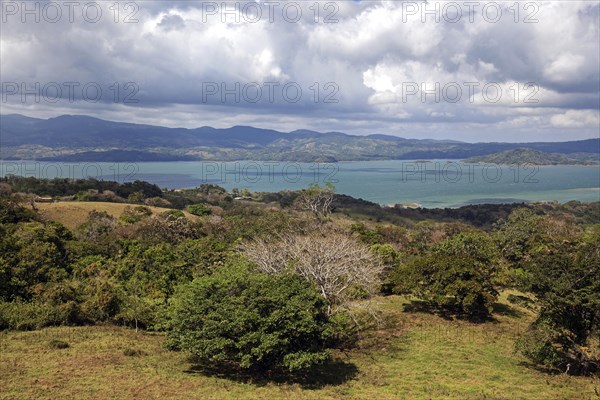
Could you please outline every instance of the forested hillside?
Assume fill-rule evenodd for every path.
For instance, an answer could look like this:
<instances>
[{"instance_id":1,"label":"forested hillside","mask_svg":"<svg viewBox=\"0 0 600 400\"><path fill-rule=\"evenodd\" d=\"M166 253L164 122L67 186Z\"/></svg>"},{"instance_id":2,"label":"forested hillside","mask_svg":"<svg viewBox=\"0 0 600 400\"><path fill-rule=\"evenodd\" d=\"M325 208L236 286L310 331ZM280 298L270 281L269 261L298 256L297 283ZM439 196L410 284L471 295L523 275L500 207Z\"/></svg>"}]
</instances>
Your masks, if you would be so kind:
<instances>
[{"instance_id":1,"label":"forested hillside","mask_svg":"<svg viewBox=\"0 0 600 400\"><path fill-rule=\"evenodd\" d=\"M547 153L585 153L597 158L600 153L600 139L593 139L565 142L506 143L467 143L451 140L408 139L386 134L359 136L336 132L323 133L309 130L299 130L284 132L247 126L236 126L225 129L202 127L193 129L175 128L109 121L87 116L67 115L46 119L29 118L22 115L2 115L0 119L0 158L9 159L65 161L101 161L112 162L135 161L242 160L320 162L384 160L389 159L459 159L490 154L524 147Z\"/></svg>"},{"instance_id":2,"label":"forested hillside","mask_svg":"<svg viewBox=\"0 0 600 400\"><path fill-rule=\"evenodd\" d=\"M484 156L471 157L463 161L473 163L487 163L511 165L596 165L600 164L600 155L592 153L581 153L565 154L544 152L526 148L509 150Z\"/></svg>"}]
</instances>

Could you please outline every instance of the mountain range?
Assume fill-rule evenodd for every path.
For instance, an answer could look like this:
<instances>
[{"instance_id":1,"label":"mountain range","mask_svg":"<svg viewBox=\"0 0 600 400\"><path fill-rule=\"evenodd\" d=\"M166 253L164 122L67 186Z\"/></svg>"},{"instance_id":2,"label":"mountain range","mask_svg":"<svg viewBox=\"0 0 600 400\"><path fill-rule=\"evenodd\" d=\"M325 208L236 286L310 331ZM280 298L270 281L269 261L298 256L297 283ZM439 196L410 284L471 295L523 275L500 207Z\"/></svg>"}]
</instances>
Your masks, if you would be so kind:
<instances>
[{"instance_id":1,"label":"mountain range","mask_svg":"<svg viewBox=\"0 0 600 400\"><path fill-rule=\"evenodd\" d=\"M468 143L451 140L408 139L382 134L359 136L336 132L323 133L309 130L300 130L285 132L248 126L237 126L221 129L206 126L192 129L177 128L109 121L82 115L67 115L46 119L33 118L18 114L0 115L0 158L6 160L14 159L93 162L204 160L230 161L235 160L322 162L400 159L462 159L522 148L526 148L543 152L566 154L600 154L600 139L558 142L512 143Z\"/></svg>"}]
</instances>

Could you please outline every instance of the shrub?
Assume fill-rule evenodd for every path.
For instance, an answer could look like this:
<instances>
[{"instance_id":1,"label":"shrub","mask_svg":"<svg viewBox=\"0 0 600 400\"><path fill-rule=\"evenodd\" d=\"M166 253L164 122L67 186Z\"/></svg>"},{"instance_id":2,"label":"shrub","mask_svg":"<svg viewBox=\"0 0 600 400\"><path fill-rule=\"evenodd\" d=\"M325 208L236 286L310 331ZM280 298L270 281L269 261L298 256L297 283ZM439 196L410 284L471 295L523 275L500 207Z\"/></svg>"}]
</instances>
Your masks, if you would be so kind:
<instances>
[{"instance_id":1,"label":"shrub","mask_svg":"<svg viewBox=\"0 0 600 400\"><path fill-rule=\"evenodd\" d=\"M171 300L168 312L168 348L189 351L198 362L218 367L251 370L285 369L291 372L308 369L327 360L329 355L326 348L328 325L326 302L304 279L291 275L268 275L252 273L243 267L227 267L210 276L200 278L180 288Z\"/></svg>"},{"instance_id":2,"label":"shrub","mask_svg":"<svg viewBox=\"0 0 600 400\"><path fill-rule=\"evenodd\" d=\"M135 357L144 355L144 352L140 350L131 348L126 348L123 352L124 355L130 357Z\"/></svg>"},{"instance_id":3,"label":"shrub","mask_svg":"<svg viewBox=\"0 0 600 400\"><path fill-rule=\"evenodd\" d=\"M152 211L148 207L144 206L134 206L136 207L127 206L122 214L119 219L123 222L127 224L133 224L141 221L147 218L152 215Z\"/></svg>"},{"instance_id":4,"label":"shrub","mask_svg":"<svg viewBox=\"0 0 600 400\"><path fill-rule=\"evenodd\" d=\"M142 203L144 199L144 197L143 193L139 192L134 192L130 194L129 194L127 198L127 202L130 203L136 204L137 203Z\"/></svg>"},{"instance_id":5,"label":"shrub","mask_svg":"<svg viewBox=\"0 0 600 400\"><path fill-rule=\"evenodd\" d=\"M185 218L185 215L181 210L171 209L160 214L160 217L167 220L175 220L181 218Z\"/></svg>"},{"instance_id":6,"label":"shrub","mask_svg":"<svg viewBox=\"0 0 600 400\"><path fill-rule=\"evenodd\" d=\"M87 220L77 227L77 231L76 232L80 240L87 241L97 242L106 237L116 228L117 224L115 218L106 212L94 210L90 212Z\"/></svg>"},{"instance_id":7,"label":"shrub","mask_svg":"<svg viewBox=\"0 0 600 400\"><path fill-rule=\"evenodd\" d=\"M58 340L55 339L50 341L49 342L48 344L50 348L57 349L65 349L70 347L69 343L65 342L66 341Z\"/></svg>"},{"instance_id":8,"label":"shrub","mask_svg":"<svg viewBox=\"0 0 600 400\"><path fill-rule=\"evenodd\" d=\"M556 334L552 326L546 321L542 320L531 326L527 332L517 339L515 346L515 350L523 355L533 362L548 368L554 368L562 358L556 347L552 344L556 341Z\"/></svg>"},{"instance_id":9,"label":"shrub","mask_svg":"<svg viewBox=\"0 0 600 400\"><path fill-rule=\"evenodd\" d=\"M209 215L211 214L211 210L203 204L201 203L197 203L199 204L195 204L188 206L188 210L191 214L199 216Z\"/></svg>"},{"instance_id":10,"label":"shrub","mask_svg":"<svg viewBox=\"0 0 600 400\"><path fill-rule=\"evenodd\" d=\"M149 206L160 207L167 208L172 206L171 202L163 198L159 197L152 197L154 198L147 199L145 200L145 204Z\"/></svg>"},{"instance_id":11,"label":"shrub","mask_svg":"<svg viewBox=\"0 0 600 400\"><path fill-rule=\"evenodd\" d=\"M355 347L360 337L360 327L351 317L347 312L340 312L335 314L331 315L330 319L329 330L330 343L331 347L339 349L349 349Z\"/></svg>"},{"instance_id":12,"label":"shrub","mask_svg":"<svg viewBox=\"0 0 600 400\"><path fill-rule=\"evenodd\" d=\"M48 326L59 325L63 322L57 314L55 309L49 305L36 302L26 302L18 300L11 302L0 302L0 329L27 330L39 329Z\"/></svg>"}]
</instances>

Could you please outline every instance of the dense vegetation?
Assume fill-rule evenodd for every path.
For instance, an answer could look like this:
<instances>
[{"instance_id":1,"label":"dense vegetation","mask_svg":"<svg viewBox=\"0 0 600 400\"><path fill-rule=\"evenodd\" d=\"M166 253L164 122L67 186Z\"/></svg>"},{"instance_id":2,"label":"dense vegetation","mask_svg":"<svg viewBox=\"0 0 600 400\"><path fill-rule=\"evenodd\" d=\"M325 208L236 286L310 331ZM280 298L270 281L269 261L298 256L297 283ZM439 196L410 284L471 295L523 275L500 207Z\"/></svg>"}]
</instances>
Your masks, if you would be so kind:
<instances>
[{"instance_id":1,"label":"dense vegetation","mask_svg":"<svg viewBox=\"0 0 600 400\"><path fill-rule=\"evenodd\" d=\"M585 375L597 373L600 356L600 203L540 204L466 207L458 210L409 210L386 208L334 194L333 188L312 187L303 191L248 195L251 200L236 200L222 188L206 185L193 190L166 191L143 182L120 185L112 182L48 180L12 177L0 181L0 329L25 330L60 325L118 324L151 331L166 331L170 348L182 350L192 355L198 364L253 373L271 371L304 372L330 360L331 348L352 348L367 331L379 323L367 300L395 293L411 299L405 308L493 325L499 293L507 289L520 291L511 299L533 309L538 317L516 342L514 347L534 364L549 370ZM88 200L93 190L94 200L130 202L120 216L94 210L74 230L67 229L60 222L47 220L35 204L35 195L52 195L72 200ZM169 208L158 214L150 212L147 206L159 204ZM195 215L188 218L183 208Z\"/></svg>"}]
</instances>

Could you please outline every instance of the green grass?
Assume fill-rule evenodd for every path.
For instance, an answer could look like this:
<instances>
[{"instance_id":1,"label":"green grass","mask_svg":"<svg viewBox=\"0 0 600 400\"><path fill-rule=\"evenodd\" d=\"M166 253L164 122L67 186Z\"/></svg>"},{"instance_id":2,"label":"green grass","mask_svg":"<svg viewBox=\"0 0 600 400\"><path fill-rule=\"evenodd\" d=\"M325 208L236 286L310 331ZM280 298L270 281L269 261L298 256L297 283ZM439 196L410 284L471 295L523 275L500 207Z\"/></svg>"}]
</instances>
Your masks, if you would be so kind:
<instances>
[{"instance_id":1,"label":"green grass","mask_svg":"<svg viewBox=\"0 0 600 400\"><path fill-rule=\"evenodd\" d=\"M375 299L371 306L381 312L380 328L370 330L358 349L335 355L337 362L320 381L312 384L275 382L267 380L228 379L216 376L208 376L195 370L184 354L167 351L162 344L165 336L113 326L51 328L32 332L10 332L0 334L0 399L7 399L242 399L418 399L571 399L576 400L599 399L600 383L592 378L545 374L526 365L521 357L513 353L514 338L526 327L533 315L528 311L503 302L493 322L477 324L445 319L431 314L403 312L406 300L395 296ZM69 348L55 349L49 344L53 339L68 342Z\"/></svg>"}]
</instances>

